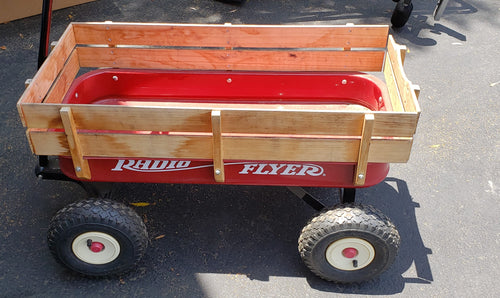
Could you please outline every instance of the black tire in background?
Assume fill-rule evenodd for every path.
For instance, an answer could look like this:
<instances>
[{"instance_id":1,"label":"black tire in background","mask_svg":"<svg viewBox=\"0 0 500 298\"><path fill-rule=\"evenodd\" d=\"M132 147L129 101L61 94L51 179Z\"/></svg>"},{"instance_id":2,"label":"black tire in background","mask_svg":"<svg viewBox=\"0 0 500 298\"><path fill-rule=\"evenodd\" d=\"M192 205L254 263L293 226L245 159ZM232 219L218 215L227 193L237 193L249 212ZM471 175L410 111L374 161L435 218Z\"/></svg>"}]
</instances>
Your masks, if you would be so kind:
<instances>
[{"instance_id":1,"label":"black tire in background","mask_svg":"<svg viewBox=\"0 0 500 298\"><path fill-rule=\"evenodd\" d=\"M402 27L406 24L409 19L413 9L413 5L411 2L407 3L407 0L400 0L396 5L396 6L391 17L391 22L394 28L400 28Z\"/></svg>"},{"instance_id":2,"label":"black tire in background","mask_svg":"<svg viewBox=\"0 0 500 298\"><path fill-rule=\"evenodd\" d=\"M359 282L371 279L385 271L394 261L399 248L400 238L398 231L388 218L375 208L358 204L339 204L332 210L324 211L310 221L304 228L299 238L299 252L304 262L310 270L323 279L343 283ZM346 257L344 251L348 252L354 248L355 256Z\"/></svg>"},{"instance_id":3,"label":"black tire in background","mask_svg":"<svg viewBox=\"0 0 500 298\"><path fill-rule=\"evenodd\" d=\"M148 237L145 225L137 213L131 208L120 203L109 200L96 200L90 199L70 204L63 208L52 218L48 232L48 244L51 252L57 260L72 270L88 276L100 276L120 274L130 270L136 265L145 253L148 243Z\"/></svg>"}]
</instances>

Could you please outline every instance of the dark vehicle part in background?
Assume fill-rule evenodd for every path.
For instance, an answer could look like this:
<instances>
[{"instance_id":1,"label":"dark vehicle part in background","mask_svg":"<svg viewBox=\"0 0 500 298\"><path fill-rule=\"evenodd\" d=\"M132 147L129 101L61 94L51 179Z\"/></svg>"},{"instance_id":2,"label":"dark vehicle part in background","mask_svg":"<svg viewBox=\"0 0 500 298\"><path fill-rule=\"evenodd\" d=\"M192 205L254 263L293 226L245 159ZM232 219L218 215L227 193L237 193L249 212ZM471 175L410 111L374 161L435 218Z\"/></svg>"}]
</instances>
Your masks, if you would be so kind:
<instances>
[{"instance_id":1,"label":"dark vehicle part in background","mask_svg":"<svg viewBox=\"0 0 500 298\"><path fill-rule=\"evenodd\" d=\"M396 28L400 28L404 26L408 20L410 16L413 9L413 7L412 0L399 0L397 3L392 15L391 20L392 25Z\"/></svg>"},{"instance_id":2,"label":"dark vehicle part in background","mask_svg":"<svg viewBox=\"0 0 500 298\"><path fill-rule=\"evenodd\" d=\"M439 21L445 10L449 0L438 0L438 4L437 4L433 14L434 18L435 21Z\"/></svg>"}]
</instances>

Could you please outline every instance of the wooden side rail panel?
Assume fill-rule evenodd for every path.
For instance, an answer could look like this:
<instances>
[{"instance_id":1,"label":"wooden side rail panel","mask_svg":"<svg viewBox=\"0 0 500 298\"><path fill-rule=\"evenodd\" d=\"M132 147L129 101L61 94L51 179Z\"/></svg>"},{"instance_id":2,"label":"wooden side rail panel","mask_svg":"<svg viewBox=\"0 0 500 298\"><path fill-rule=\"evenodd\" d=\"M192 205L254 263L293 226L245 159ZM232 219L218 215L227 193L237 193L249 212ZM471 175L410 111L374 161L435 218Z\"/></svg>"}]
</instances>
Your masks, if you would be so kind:
<instances>
[{"instance_id":1,"label":"wooden side rail panel","mask_svg":"<svg viewBox=\"0 0 500 298\"><path fill-rule=\"evenodd\" d=\"M224 159L343 162L358 162L356 178L365 173L368 162L381 162L385 163L406 162L409 158L416 114L377 112L372 113L327 111L295 111L236 109L220 110L153 107L130 107L87 105L61 105L33 104L28 107L56 111L60 114L48 120L40 119L38 124L46 124L47 127L28 128L28 134L34 153L40 155L71 155L82 170L83 157L126 157L214 159L214 176L217 182L224 182ZM355 183L361 186L364 182L364 176Z\"/></svg>"},{"instance_id":2,"label":"wooden side rail panel","mask_svg":"<svg viewBox=\"0 0 500 298\"><path fill-rule=\"evenodd\" d=\"M162 24L116 23L109 22L105 23L73 23L77 44L116 45L134 45L180 47L209 47L232 48L385 48L387 43L388 26L329 26L315 25L311 26L303 25L230 25Z\"/></svg>"},{"instance_id":3,"label":"wooden side rail panel","mask_svg":"<svg viewBox=\"0 0 500 298\"><path fill-rule=\"evenodd\" d=\"M73 50L67 60L65 65L61 70L59 75L50 89L45 98L44 103L60 103L73 82L78 73L80 69L80 66L78 54L76 50Z\"/></svg>"},{"instance_id":4,"label":"wooden side rail panel","mask_svg":"<svg viewBox=\"0 0 500 298\"><path fill-rule=\"evenodd\" d=\"M41 103L44 99L58 77L65 65L68 59L73 52L76 44L72 25L70 24L63 34L58 44L50 54L45 62L39 70L19 100L17 105L19 113L24 124L26 121L21 105L25 103Z\"/></svg>"},{"instance_id":5,"label":"wooden side rail panel","mask_svg":"<svg viewBox=\"0 0 500 298\"><path fill-rule=\"evenodd\" d=\"M134 68L238 70L325 71L381 71L387 42L388 26L253 26L243 25L191 25L110 23L74 23L74 27L81 67L111 67ZM353 49L346 52L342 49ZM363 51L353 50L363 48Z\"/></svg>"},{"instance_id":6,"label":"wooden side rail panel","mask_svg":"<svg viewBox=\"0 0 500 298\"><path fill-rule=\"evenodd\" d=\"M406 76L403 66L405 55L406 47L397 44L392 36L390 34L388 41L384 70L383 70L391 101L394 110L400 110L402 111L420 113L420 108L418 103L419 87L411 83Z\"/></svg>"},{"instance_id":7,"label":"wooden side rail panel","mask_svg":"<svg viewBox=\"0 0 500 298\"><path fill-rule=\"evenodd\" d=\"M204 25L194 25L107 23L74 23L74 29L80 59L81 67L109 67L183 69L254 70L325 71L381 71L387 39L388 26L294 26ZM356 48L373 49L369 51L344 51L341 49L358 49ZM172 49L171 47L189 47L189 49ZM106 45L107 47L96 47L87 45Z\"/></svg>"}]
</instances>

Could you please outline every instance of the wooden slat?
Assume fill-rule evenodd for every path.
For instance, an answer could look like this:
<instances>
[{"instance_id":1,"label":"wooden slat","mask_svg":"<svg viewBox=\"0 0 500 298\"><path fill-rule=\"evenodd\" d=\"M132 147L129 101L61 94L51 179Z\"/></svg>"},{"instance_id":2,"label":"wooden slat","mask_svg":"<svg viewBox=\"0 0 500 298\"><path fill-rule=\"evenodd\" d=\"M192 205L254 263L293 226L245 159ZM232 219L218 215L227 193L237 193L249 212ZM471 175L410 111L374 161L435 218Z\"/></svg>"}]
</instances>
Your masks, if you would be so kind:
<instances>
[{"instance_id":1,"label":"wooden slat","mask_svg":"<svg viewBox=\"0 0 500 298\"><path fill-rule=\"evenodd\" d=\"M79 135L82 146L84 156L103 157L131 157L160 158L165 157L191 159L212 159L212 136L209 134L202 136L175 136L144 134L116 134L108 133L96 134L80 133ZM64 132L52 131L46 132L38 130L29 130L29 135L35 148L34 153L38 155L51 155L70 156L70 154Z\"/></svg>"},{"instance_id":2,"label":"wooden slat","mask_svg":"<svg viewBox=\"0 0 500 298\"><path fill-rule=\"evenodd\" d=\"M61 103L64 96L70 87L80 68L78 58L76 51L73 51L68 59L67 63L63 68L59 76L56 80L46 97L43 103Z\"/></svg>"},{"instance_id":3,"label":"wooden slat","mask_svg":"<svg viewBox=\"0 0 500 298\"><path fill-rule=\"evenodd\" d=\"M307 106L296 106L297 110L278 110L279 106L272 110L264 110L261 105L256 105L262 109L251 109L254 105L231 105L227 108L223 105L207 105L199 104L199 108L180 108L184 105L180 102L177 106L161 107L138 107L94 105L73 105L27 104L22 106L27 119L28 128L51 129L63 128L58 111L64 106L71 106L77 126L83 129L92 130L156 131L211 132L210 115L212 108L216 107L224 112L225 120L222 124L222 130L227 133L281 134L330 135L357 136L361 130L364 113L356 111L348 111L322 110L300 111ZM412 137L415 132L418 119L418 114L407 113L373 112L375 115L374 136L393 137ZM247 107L238 109L234 107Z\"/></svg>"},{"instance_id":4,"label":"wooden slat","mask_svg":"<svg viewBox=\"0 0 500 298\"><path fill-rule=\"evenodd\" d=\"M223 157L223 144L222 140L221 119L221 111L215 110L211 113L212 130L213 142L213 157L214 177L216 182L223 183L225 180L224 166Z\"/></svg>"},{"instance_id":5,"label":"wooden slat","mask_svg":"<svg viewBox=\"0 0 500 298\"><path fill-rule=\"evenodd\" d=\"M408 112L415 112L419 113L420 110L416 95L413 88L411 82L407 78L403 68L403 57L401 53L406 47L401 46L396 43L391 35L388 42L387 49L387 54L390 60L392 68L395 81L396 82L404 109Z\"/></svg>"},{"instance_id":6,"label":"wooden slat","mask_svg":"<svg viewBox=\"0 0 500 298\"><path fill-rule=\"evenodd\" d=\"M255 47L282 48L360 48L364 47L373 48L385 48L387 40L388 26L307 26L302 25L298 26L288 26L257 28L253 28L242 26L232 26L231 37L230 43L232 47Z\"/></svg>"},{"instance_id":7,"label":"wooden slat","mask_svg":"<svg viewBox=\"0 0 500 298\"><path fill-rule=\"evenodd\" d=\"M386 57L383 70L385 80L389 95L392 108L392 111L404 112L404 111L396 81L394 75L391 60L386 53Z\"/></svg>"},{"instance_id":8,"label":"wooden slat","mask_svg":"<svg viewBox=\"0 0 500 298\"><path fill-rule=\"evenodd\" d=\"M354 178L354 185L359 186L364 185L366 177L366 173L368 162L368 157L374 125L374 114L365 114L364 119L361 138L357 161Z\"/></svg>"},{"instance_id":9,"label":"wooden slat","mask_svg":"<svg viewBox=\"0 0 500 298\"><path fill-rule=\"evenodd\" d=\"M28 103L38 103L42 102L51 86L65 64L68 58L75 46L75 42L72 25L69 25L63 34L56 48L49 55L47 59L35 76L32 82L24 92L17 104L19 113L24 124L26 120L22 112L21 104Z\"/></svg>"},{"instance_id":10,"label":"wooden slat","mask_svg":"<svg viewBox=\"0 0 500 298\"><path fill-rule=\"evenodd\" d=\"M388 26L306 26L302 25L278 26L217 25L171 24L105 23L74 23L77 44L149 45L158 46L216 47L233 48L241 47L264 48L354 48L368 47L373 48L385 48L387 40Z\"/></svg>"},{"instance_id":11,"label":"wooden slat","mask_svg":"<svg viewBox=\"0 0 500 298\"><path fill-rule=\"evenodd\" d=\"M30 134L31 131L34 131L34 129L27 129L25 133L28 140L29 145L32 153L35 154L35 150ZM48 130L43 130L46 131Z\"/></svg>"},{"instance_id":12,"label":"wooden slat","mask_svg":"<svg viewBox=\"0 0 500 298\"><path fill-rule=\"evenodd\" d=\"M313 139L291 138L256 138L224 137L224 155L226 159L243 160L269 160L290 161L345 162L356 162L359 145L360 140L342 139ZM407 139L380 140L376 139L372 141L368 158L368 162L385 162L394 163L407 161L411 147L411 140ZM392 151L386 151L389 145Z\"/></svg>"},{"instance_id":13,"label":"wooden slat","mask_svg":"<svg viewBox=\"0 0 500 298\"><path fill-rule=\"evenodd\" d=\"M399 139L372 139L372 140L368 157L368 162L391 163L404 163L408 162L410 155L412 145L413 141L413 138L403 138Z\"/></svg>"},{"instance_id":14,"label":"wooden slat","mask_svg":"<svg viewBox=\"0 0 500 298\"><path fill-rule=\"evenodd\" d=\"M270 70L291 71L381 71L384 57L384 51L298 51L294 50L286 51L271 51L243 50L173 49L141 48L113 48L91 47L77 47L81 67L108 67L131 68L180 69L240 70L253 70L266 71Z\"/></svg>"},{"instance_id":15,"label":"wooden slat","mask_svg":"<svg viewBox=\"0 0 500 298\"><path fill-rule=\"evenodd\" d=\"M61 131L31 129L27 129L26 133L30 142L31 148L33 153L37 155L50 155L67 156L71 156L69 149L69 147L65 133Z\"/></svg>"},{"instance_id":16,"label":"wooden slat","mask_svg":"<svg viewBox=\"0 0 500 298\"><path fill-rule=\"evenodd\" d=\"M223 26L190 25L156 24L143 24L97 23L74 23L76 40L78 44L99 44L142 45L175 46L223 47L227 45L225 35L227 29Z\"/></svg>"},{"instance_id":17,"label":"wooden slat","mask_svg":"<svg viewBox=\"0 0 500 298\"><path fill-rule=\"evenodd\" d=\"M266 134L329 135L358 136L362 127L364 112L318 111L313 112L297 111L293 112L285 111L273 111L231 110L224 113L223 131L227 133L249 133ZM412 137L415 132L416 123L417 119L416 115L397 113L375 112L376 118L374 132L374 136Z\"/></svg>"},{"instance_id":18,"label":"wooden slat","mask_svg":"<svg viewBox=\"0 0 500 298\"><path fill-rule=\"evenodd\" d=\"M389 112L372 112L375 116L375 120L373 132L373 137L412 137L415 133L419 117L419 114L415 113Z\"/></svg>"},{"instance_id":19,"label":"wooden slat","mask_svg":"<svg viewBox=\"0 0 500 298\"><path fill-rule=\"evenodd\" d=\"M65 132L73 163L77 177L83 179L91 179L91 173L88 161L84 159L83 150L77 130L77 129L70 107L63 107L60 111L61 117L63 124Z\"/></svg>"},{"instance_id":20,"label":"wooden slat","mask_svg":"<svg viewBox=\"0 0 500 298\"><path fill-rule=\"evenodd\" d=\"M159 107L139 107L117 106L93 105L68 105L46 104L28 104L23 106L24 112L27 116L28 121L27 126L30 128L50 128L55 129L63 127L60 119L57 115L59 109L65 106L71 107L78 127L89 130L115 130L138 131L174 131L197 132L211 132L210 119L210 109L170 109Z\"/></svg>"},{"instance_id":21,"label":"wooden slat","mask_svg":"<svg viewBox=\"0 0 500 298\"><path fill-rule=\"evenodd\" d=\"M360 140L339 138L338 139L318 138L256 137L247 137L223 135L223 155L225 159L244 160L316 161L321 162L356 162ZM162 135L140 134L120 134L104 133L100 134L80 133L79 136L84 156L101 157L126 157L159 158L213 159L213 144L211 134L203 135ZM408 162L412 141L411 137L403 139L372 139L367 162L389 163ZM35 154L42 155L59 155L66 156L70 155L64 132L45 132L38 130L29 130L29 135L33 145Z\"/></svg>"}]
</instances>

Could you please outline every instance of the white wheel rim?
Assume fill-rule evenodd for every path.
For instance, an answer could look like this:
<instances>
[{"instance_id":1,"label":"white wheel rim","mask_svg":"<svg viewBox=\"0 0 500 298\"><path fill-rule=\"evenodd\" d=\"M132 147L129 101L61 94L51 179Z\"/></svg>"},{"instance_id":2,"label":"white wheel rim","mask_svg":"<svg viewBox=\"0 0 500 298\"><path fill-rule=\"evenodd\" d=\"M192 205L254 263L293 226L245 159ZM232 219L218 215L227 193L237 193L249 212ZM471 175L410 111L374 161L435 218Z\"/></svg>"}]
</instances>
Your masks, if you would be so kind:
<instances>
[{"instance_id":1,"label":"white wheel rim","mask_svg":"<svg viewBox=\"0 0 500 298\"><path fill-rule=\"evenodd\" d=\"M118 257L120 253L120 246L117 240L113 237L108 234L100 232L88 232L80 235L74 240L72 244L72 248L73 252L77 258L84 262L97 265L110 263ZM89 246L89 240L92 242L96 242L103 245L103 249L98 252L92 251Z\"/></svg>"},{"instance_id":2,"label":"white wheel rim","mask_svg":"<svg viewBox=\"0 0 500 298\"><path fill-rule=\"evenodd\" d=\"M326 250L326 259L330 265L341 270L352 271L361 269L369 265L373 260L375 256L375 251L372 245L365 240L358 238L344 238L331 243ZM357 253L354 257L346 257L343 252L347 249L350 250L354 249Z\"/></svg>"}]
</instances>

